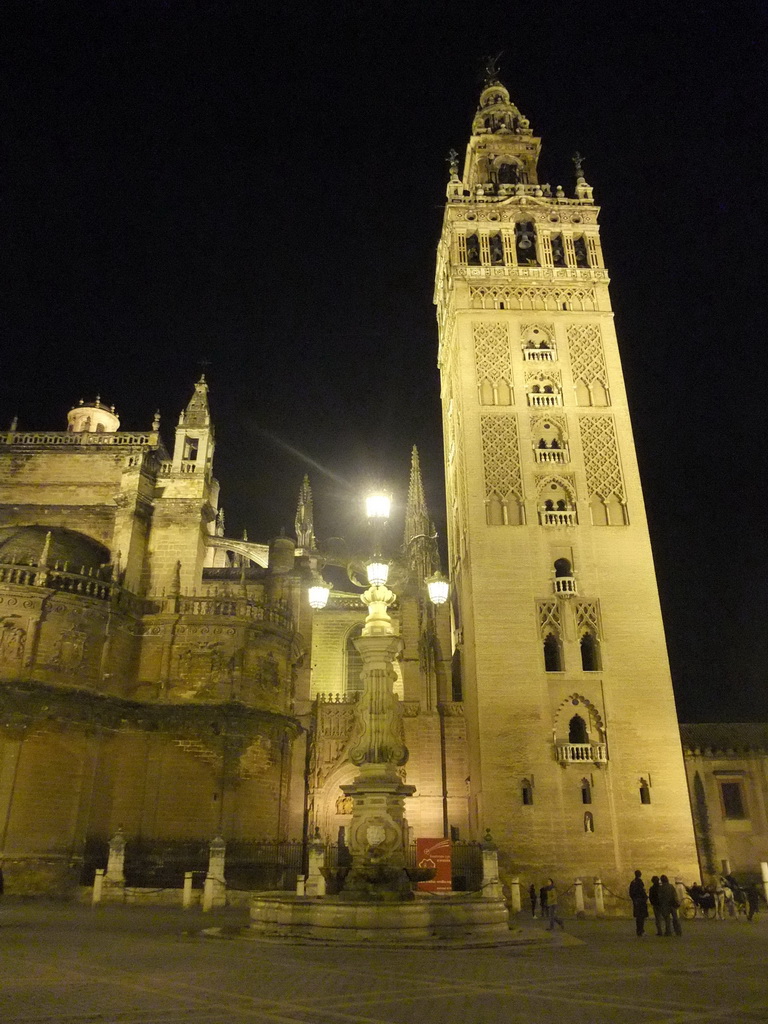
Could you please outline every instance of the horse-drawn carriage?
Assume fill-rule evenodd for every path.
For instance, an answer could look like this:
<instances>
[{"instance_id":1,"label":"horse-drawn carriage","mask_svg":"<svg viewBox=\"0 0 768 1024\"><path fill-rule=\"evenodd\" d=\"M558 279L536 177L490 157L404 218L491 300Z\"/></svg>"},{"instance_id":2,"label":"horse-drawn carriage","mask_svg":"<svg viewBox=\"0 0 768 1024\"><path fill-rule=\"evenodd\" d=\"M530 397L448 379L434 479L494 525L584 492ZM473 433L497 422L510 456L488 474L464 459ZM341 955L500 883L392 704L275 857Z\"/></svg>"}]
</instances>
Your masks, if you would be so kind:
<instances>
[{"instance_id":1,"label":"horse-drawn carriage","mask_svg":"<svg viewBox=\"0 0 768 1024\"><path fill-rule=\"evenodd\" d=\"M679 914L685 919L692 919L698 915L705 919L717 917L718 894L722 893L722 913L731 916L746 915L748 911L748 902L745 890L731 875L710 887L704 887L697 883L685 887L687 895L680 901Z\"/></svg>"}]
</instances>

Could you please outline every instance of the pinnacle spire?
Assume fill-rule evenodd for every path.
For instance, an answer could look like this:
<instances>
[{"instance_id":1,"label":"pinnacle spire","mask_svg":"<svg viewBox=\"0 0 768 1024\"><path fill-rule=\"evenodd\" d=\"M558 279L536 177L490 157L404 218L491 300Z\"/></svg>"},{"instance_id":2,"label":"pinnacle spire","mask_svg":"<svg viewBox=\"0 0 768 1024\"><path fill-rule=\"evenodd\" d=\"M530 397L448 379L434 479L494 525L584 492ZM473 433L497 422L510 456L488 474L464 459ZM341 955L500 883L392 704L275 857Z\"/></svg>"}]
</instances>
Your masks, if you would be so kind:
<instances>
[{"instance_id":1,"label":"pinnacle spire","mask_svg":"<svg viewBox=\"0 0 768 1024\"><path fill-rule=\"evenodd\" d=\"M437 557L434 533L430 519L424 492L418 450L415 445L412 450L409 486L405 516L404 547L409 565L412 571L422 579L432 574L437 566Z\"/></svg>"},{"instance_id":2,"label":"pinnacle spire","mask_svg":"<svg viewBox=\"0 0 768 1024\"><path fill-rule=\"evenodd\" d=\"M189 428L204 428L210 426L210 414L208 402L208 387L204 373L195 385L195 391L190 400L183 415L183 424Z\"/></svg>"},{"instance_id":3,"label":"pinnacle spire","mask_svg":"<svg viewBox=\"0 0 768 1024\"><path fill-rule=\"evenodd\" d=\"M315 550L316 544L313 522L313 498L308 476L305 474L300 491L295 521L295 529L297 541L297 547L311 551Z\"/></svg>"}]
</instances>

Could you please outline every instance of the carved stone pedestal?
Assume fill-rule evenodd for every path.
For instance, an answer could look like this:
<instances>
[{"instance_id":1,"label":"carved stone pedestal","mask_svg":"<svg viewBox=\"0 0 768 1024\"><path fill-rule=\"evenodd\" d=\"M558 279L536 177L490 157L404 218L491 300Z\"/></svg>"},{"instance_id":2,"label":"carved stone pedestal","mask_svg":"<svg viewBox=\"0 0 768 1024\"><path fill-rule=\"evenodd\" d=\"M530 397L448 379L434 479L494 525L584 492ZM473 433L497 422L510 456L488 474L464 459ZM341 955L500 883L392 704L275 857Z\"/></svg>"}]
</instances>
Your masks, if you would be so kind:
<instances>
[{"instance_id":1,"label":"carved stone pedestal","mask_svg":"<svg viewBox=\"0 0 768 1024\"><path fill-rule=\"evenodd\" d=\"M346 879L341 897L358 900L384 901L413 899L411 882L405 870L405 854L407 831L404 810L404 799L413 794L416 787L404 784L393 767L380 764L367 764L362 766L359 776L353 783L342 787L343 792L354 799L353 816L349 834L349 846L352 858L352 866Z\"/></svg>"}]
</instances>

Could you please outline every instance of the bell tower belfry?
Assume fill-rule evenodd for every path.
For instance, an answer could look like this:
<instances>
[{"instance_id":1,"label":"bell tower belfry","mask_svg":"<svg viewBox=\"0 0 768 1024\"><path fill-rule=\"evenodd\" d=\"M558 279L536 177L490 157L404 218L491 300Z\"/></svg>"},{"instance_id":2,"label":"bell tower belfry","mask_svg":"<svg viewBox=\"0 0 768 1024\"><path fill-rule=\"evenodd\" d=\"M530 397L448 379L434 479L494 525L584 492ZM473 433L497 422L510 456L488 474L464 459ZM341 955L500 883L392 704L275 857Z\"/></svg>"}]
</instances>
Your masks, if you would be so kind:
<instances>
[{"instance_id":1,"label":"bell tower belfry","mask_svg":"<svg viewBox=\"0 0 768 1024\"><path fill-rule=\"evenodd\" d=\"M469 754L470 821L476 839L489 827L508 873L623 880L637 866L694 878L698 871L680 741L649 538L598 226L598 211L578 156L574 192L538 182L539 140L491 68L482 91L461 176L457 153L452 152L435 287L444 429L450 573L454 584L453 643L460 665Z\"/></svg>"}]
</instances>

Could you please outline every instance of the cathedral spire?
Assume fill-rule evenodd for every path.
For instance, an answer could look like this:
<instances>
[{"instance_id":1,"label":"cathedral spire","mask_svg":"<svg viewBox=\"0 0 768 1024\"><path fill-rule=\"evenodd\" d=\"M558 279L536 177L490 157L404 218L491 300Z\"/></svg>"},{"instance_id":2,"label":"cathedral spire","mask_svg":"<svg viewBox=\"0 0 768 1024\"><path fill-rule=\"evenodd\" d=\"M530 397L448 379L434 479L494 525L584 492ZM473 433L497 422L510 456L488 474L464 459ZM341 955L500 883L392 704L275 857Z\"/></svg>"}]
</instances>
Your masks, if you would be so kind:
<instances>
[{"instance_id":1,"label":"cathedral spire","mask_svg":"<svg viewBox=\"0 0 768 1024\"><path fill-rule=\"evenodd\" d=\"M309 551L315 550L316 544L313 522L313 498L308 476L305 474L300 491L295 521L295 529L297 541L297 547Z\"/></svg>"},{"instance_id":2,"label":"cathedral spire","mask_svg":"<svg viewBox=\"0 0 768 1024\"><path fill-rule=\"evenodd\" d=\"M425 498L418 451L415 445L412 450L410 477L405 517L404 547L410 570L423 579L432 574L438 566L435 538Z\"/></svg>"}]
</instances>

